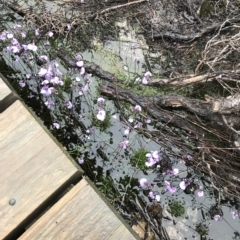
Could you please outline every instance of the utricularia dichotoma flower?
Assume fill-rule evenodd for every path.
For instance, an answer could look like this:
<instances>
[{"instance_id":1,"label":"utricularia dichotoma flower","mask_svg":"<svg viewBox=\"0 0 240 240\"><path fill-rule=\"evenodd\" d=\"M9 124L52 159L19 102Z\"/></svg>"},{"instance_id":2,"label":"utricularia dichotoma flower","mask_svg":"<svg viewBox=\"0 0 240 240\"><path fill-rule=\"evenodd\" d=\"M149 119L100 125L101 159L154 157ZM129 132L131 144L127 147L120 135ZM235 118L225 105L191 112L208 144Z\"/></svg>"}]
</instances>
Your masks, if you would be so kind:
<instances>
[{"instance_id":1,"label":"utricularia dichotoma flower","mask_svg":"<svg viewBox=\"0 0 240 240\"><path fill-rule=\"evenodd\" d=\"M151 167L152 166L158 162L160 161L160 153L157 151L152 151L151 153L147 153L146 155L147 159L147 163L146 161L145 164L147 167Z\"/></svg>"},{"instance_id":2,"label":"utricularia dichotoma flower","mask_svg":"<svg viewBox=\"0 0 240 240\"><path fill-rule=\"evenodd\" d=\"M106 116L106 110L105 112L104 107L105 99L101 97L100 96L97 100L98 104L98 112L96 116L98 120L103 121L105 120Z\"/></svg>"}]
</instances>

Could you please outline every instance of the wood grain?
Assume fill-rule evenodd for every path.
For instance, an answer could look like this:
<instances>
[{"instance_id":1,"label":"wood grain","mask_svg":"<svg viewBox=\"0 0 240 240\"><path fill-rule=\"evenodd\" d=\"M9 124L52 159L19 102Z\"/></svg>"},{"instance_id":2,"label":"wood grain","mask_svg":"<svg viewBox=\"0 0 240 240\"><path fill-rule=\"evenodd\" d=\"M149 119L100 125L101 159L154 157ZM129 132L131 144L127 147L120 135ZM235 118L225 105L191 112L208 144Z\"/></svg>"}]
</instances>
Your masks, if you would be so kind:
<instances>
[{"instance_id":1,"label":"wood grain","mask_svg":"<svg viewBox=\"0 0 240 240\"><path fill-rule=\"evenodd\" d=\"M78 240L96 240L111 239L134 240L135 238L131 233L116 216L84 178L72 189L43 216L18 239L23 240L55 240L59 239Z\"/></svg>"},{"instance_id":2,"label":"wood grain","mask_svg":"<svg viewBox=\"0 0 240 240\"><path fill-rule=\"evenodd\" d=\"M0 230L0 239L2 239L15 229L35 210L64 184L70 180L74 175L78 174L78 171L59 147L33 117L25 108L20 101L16 101L0 115L0 205L0 215L1 219ZM12 206L8 203L13 197L16 201L16 204Z\"/></svg>"}]
</instances>

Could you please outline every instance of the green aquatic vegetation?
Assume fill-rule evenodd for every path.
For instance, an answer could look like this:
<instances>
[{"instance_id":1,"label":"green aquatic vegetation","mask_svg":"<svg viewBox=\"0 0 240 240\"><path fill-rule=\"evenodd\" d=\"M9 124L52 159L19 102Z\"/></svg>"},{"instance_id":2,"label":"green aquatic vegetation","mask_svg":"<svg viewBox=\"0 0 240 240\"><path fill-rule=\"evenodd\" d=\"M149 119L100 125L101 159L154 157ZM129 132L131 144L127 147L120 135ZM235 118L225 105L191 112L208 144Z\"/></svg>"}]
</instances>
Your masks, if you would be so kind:
<instances>
[{"instance_id":1,"label":"green aquatic vegetation","mask_svg":"<svg viewBox=\"0 0 240 240\"><path fill-rule=\"evenodd\" d=\"M168 209L171 214L176 217L178 217L182 216L185 212L185 208L183 204L179 201L173 201L168 204L169 209Z\"/></svg>"},{"instance_id":2,"label":"green aquatic vegetation","mask_svg":"<svg viewBox=\"0 0 240 240\"><path fill-rule=\"evenodd\" d=\"M142 170L146 169L146 164L145 166L146 159L146 155L148 152L146 149L142 148L140 149L134 153L134 154L131 158L130 160L131 164L141 169Z\"/></svg>"},{"instance_id":3,"label":"green aquatic vegetation","mask_svg":"<svg viewBox=\"0 0 240 240\"><path fill-rule=\"evenodd\" d=\"M208 234L209 230L209 226L205 225L207 224L200 223L196 225L195 231L199 233L200 236L204 236Z\"/></svg>"}]
</instances>

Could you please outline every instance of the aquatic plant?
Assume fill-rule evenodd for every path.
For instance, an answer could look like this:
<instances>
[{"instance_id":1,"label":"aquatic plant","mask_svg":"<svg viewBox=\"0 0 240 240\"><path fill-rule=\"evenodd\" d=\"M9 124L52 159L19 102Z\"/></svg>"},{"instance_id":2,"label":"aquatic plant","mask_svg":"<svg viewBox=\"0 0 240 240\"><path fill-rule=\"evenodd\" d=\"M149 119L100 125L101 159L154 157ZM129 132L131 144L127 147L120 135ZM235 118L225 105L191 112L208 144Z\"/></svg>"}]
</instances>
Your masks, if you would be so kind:
<instances>
[{"instance_id":1,"label":"aquatic plant","mask_svg":"<svg viewBox=\"0 0 240 240\"><path fill-rule=\"evenodd\" d=\"M145 170L146 168L145 161L146 163L146 155L148 152L146 149L142 148L138 149L140 150L135 151L133 156L130 159L131 163L135 166L141 169L141 170Z\"/></svg>"},{"instance_id":2,"label":"aquatic plant","mask_svg":"<svg viewBox=\"0 0 240 240\"><path fill-rule=\"evenodd\" d=\"M168 205L169 208L168 209L171 214L176 217L178 217L182 216L185 212L185 208L183 204L179 201L171 201Z\"/></svg>"}]
</instances>

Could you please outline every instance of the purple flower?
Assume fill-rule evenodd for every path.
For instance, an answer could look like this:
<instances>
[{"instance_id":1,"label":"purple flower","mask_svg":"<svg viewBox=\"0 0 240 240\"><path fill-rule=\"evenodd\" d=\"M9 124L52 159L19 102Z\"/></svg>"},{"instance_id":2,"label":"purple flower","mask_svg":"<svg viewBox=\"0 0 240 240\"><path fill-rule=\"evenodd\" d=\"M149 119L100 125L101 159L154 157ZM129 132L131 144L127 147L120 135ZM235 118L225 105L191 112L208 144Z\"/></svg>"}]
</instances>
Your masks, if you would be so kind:
<instances>
[{"instance_id":1,"label":"purple flower","mask_svg":"<svg viewBox=\"0 0 240 240\"><path fill-rule=\"evenodd\" d=\"M148 187L147 179L146 178L142 178L142 180L141 178L139 182L141 187L144 188Z\"/></svg>"},{"instance_id":2,"label":"purple flower","mask_svg":"<svg viewBox=\"0 0 240 240\"><path fill-rule=\"evenodd\" d=\"M48 69L43 68L42 67L38 73L38 76L42 77L45 76L48 71L46 70Z\"/></svg>"},{"instance_id":3,"label":"purple flower","mask_svg":"<svg viewBox=\"0 0 240 240\"><path fill-rule=\"evenodd\" d=\"M53 36L53 32L51 31L50 31L46 34L50 37L52 37Z\"/></svg>"},{"instance_id":4,"label":"purple flower","mask_svg":"<svg viewBox=\"0 0 240 240\"><path fill-rule=\"evenodd\" d=\"M11 40L12 45L16 45L19 44L18 40L14 38Z\"/></svg>"},{"instance_id":5,"label":"purple flower","mask_svg":"<svg viewBox=\"0 0 240 240\"><path fill-rule=\"evenodd\" d=\"M150 122L151 124L151 119L146 119L145 122L149 124Z\"/></svg>"},{"instance_id":6,"label":"purple flower","mask_svg":"<svg viewBox=\"0 0 240 240\"><path fill-rule=\"evenodd\" d=\"M180 182L179 187L183 190L187 189L185 188L190 184L188 183L183 180L183 181Z\"/></svg>"},{"instance_id":7,"label":"purple flower","mask_svg":"<svg viewBox=\"0 0 240 240\"><path fill-rule=\"evenodd\" d=\"M144 75L143 79L142 80L143 85L144 84L148 84L148 81L151 76L152 76L151 72L147 71Z\"/></svg>"},{"instance_id":8,"label":"purple flower","mask_svg":"<svg viewBox=\"0 0 240 240\"><path fill-rule=\"evenodd\" d=\"M172 170L167 170L167 173L173 175L177 175L179 173L179 169L175 168Z\"/></svg>"},{"instance_id":9,"label":"purple flower","mask_svg":"<svg viewBox=\"0 0 240 240\"><path fill-rule=\"evenodd\" d=\"M83 164L84 163L84 159L82 157L78 157L80 158L77 158L79 164Z\"/></svg>"},{"instance_id":10,"label":"purple flower","mask_svg":"<svg viewBox=\"0 0 240 240\"><path fill-rule=\"evenodd\" d=\"M129 126L128 128L124 130L124 135L128 135L130 131L130 130Z\"/></svg>"},{"instance_id":11,"label":"purple flower","mask_svg":"<svg viewBox=\"0 0 240 240\"><path fill-rule=\"evenodd\" d=\"M141 128L142 127L142 123L141 122L137 122L137 124L133 127L136 128Z\"/></svg>"},{"instance_id":12,"label":"purple flower","mask_svg":"<svg viewBox=\"0 0 240 240\"><path fill-rule=\"evenodd\" d=\"M59 127L61 126L57 123L53 123L53 126L57 129L61 128Z\"/></svg>"},{"instance_id":13,"label":"purple flower","mask_svg":"<svg viewBox=\"0 0 240 240\"><path fill-rule=\"evenodd\" d=\"M54 102L52 101L47 101L44 103L49 109L53 104L54 106Z\"/></svg>"},{"instance_id":14,"label":"purple flower","mask_svg":"<svg viewBox=\"0 0 240 240\"><path fill-rule=\"evenodd\" d=\"M176 187L171 186L169 182L167 181L165 181L165 185L167 189L170 193L172 193L176 192Z\"/></svg>"},{"instance_id":15,"label":"purple flower","mask_svg":"<svg viewBox=\"0 0 240 240\"><path fill-rule=\"evenodd\" d=\"M35 44L31 44L31 43L27 45L27 49L35 52L36 50L37 52L37 46Z\"/></svg>"},{"instance_id":16,"label":"purple flower","mask_svg":"<svg viewBox=\"0 0 240 240\"><path fill-rule=\"evenodd\" d=\"M98 120L103 121L105 120L106 115L106 111L104 110L99 110L97 116L96 116Z\"/></svg>"},{"instance_id":17,"label":"purple flower","mask_svg":"<svg viewBox=\"0 0 240 240\"><path fill-rule=\"evenodd\" d=\"M149 193L149 197L152 199L155 199L155 195L151 190Z\"/></svg>"},{"instance_id":18,"label":"purple flower","mask_svg":"<svg viewBox=\"0 0 240 240\"><path fill-rule=\"evenodd\" d=\"M13 38L14 34L13 36L13 33L9 32L8 31L6 37L9 39Z\"/></svg>"},{"instance_id":19,"label":"purple flower","mask_svg":"<svg viewBox=\"0 0 240 240\"><path fill-rule=\"evenodd\" d=\"M43 86L40 92L42 94L48 96L52 94L55 90L54 87Z\"/></svg>"},{"instance_id":20,"label":"purple flower","mask_svg":"<svg viewBox=\"0 0 240 240\"><path fill-rule=\"evenodd\" d=\"M39 29L35 29L35 35L38 36L39 34Z\"/></svg>"},{"instance_id":21,"label":"purple flower","mask_svg":"<svg viewBox=\"0 0 240 240\"><path fill-rule=\"evenodd\" d=\"M26 38L26 33L25 32L21 32L21 34L22 38Z\"/></svg>"},{"instance_id":22,"label":"purple flower","mask_svg":"<svg viewBox=\"0 0 240 240\"><path fill-rule=\"evenodd\" d=\"M15 24L11 27L14 29L22 28L21 27L21 25L17 24Z\"/></svg>"},{"instance_id":23,"label":"purple flower","mask_svg":"<svg viewBox=\"0 0 240 240\"><path fill-rule=\"evenodd\" d=\"M148 153L146 154L147 160L148 161L144 164L148 167L150 167L157 163L160 159L159 152L157 151L153 151L155 152Z\"/></svg>"},{"instance_id":24,"label":"purple flower","mask_svg":"<svg viewBox=\"0 0 240 240\"><path fill-rule=\"evenodd\" d=\"M67 107L69 109L71 109L73 106L71 102L69 101L68 100Z\"/></svg>"},{"instance_id":25,"label":"purple flower","mask_svg":"<svg viewBox=\"0 0 240 240\"><path fill-rule=\"evenodd\" d=\"M141 106L137 105L134 107L134 110L137 112L141 112L142 108L141 110Z\"/></svg>"},{"instance_id":26,"label":"purple flower","mask_svg":"<svg viewBox=\"0 0 240 240\"><path fill-rule=\"evenodd\" d=\"M236 210L232 210L234 211L231 211L232 218L235 219L238 215L237 211Z\"/></svg>"},{"instance_id":27,"label":"purple flower","mask_svg":"<svg viewBox=\"0 0 240 240\"><path fill-rule=\"evenodd\" d=\"M79 53L76 57L75 55L76 60L79 61L83 58L82 57Z\"/></svg>"},{"instance_id":28,"label":"purple flower","mask_svg":"<svg viewBox=\"0 0 240 240\"><path fill-rule=\"evenodd\" d=\"M140 61L139 57L136 57L135 55L134 60L135 62L139 63L139 59Z\"/></svg>"},{"instance_id":29,"label":"purple flower","mask_svg":"<svg viewBox=\"0 0 240 240\"><path fill-rule=\"evenodd\" d=\"M19 84L22 88L26 86L26 83L24 81L20 80L19 83Z\"/></svg>"},{"instance_id":30,"label":"purple flower","mask_svg":"<svg viewBox=\"0 0 240 240\"><path fill-rule=\"evenodd\" d=\"M71 25L67 24L67 30L70 31L71 29Z\"/></svg>"},{"instance_id":31,"label":"purple flower","mask_svg":"<svg viewBox=\"0 0 240 240\"><path fill-rule=\"evenodd\" d=\"M48 57L46 55L42 55L38 58L42 61L48 61Z\"/></svg>"},{"instance_id":32,"label":"purple flower","mask_svg":"<svg viewBox=\"0 0 240 240\"><path fill-rule=\"evenodd\" d=\"M79 67L82 67L83 65L83 61L79 61L77 63L76 61L76 65Z\"/></svg>"},{"instance_id":33,"label":"purple flower","mask_svg":"<svg viewBox=\"0 0 240 240\"><path fill-rule=\"evenodd\" d=\"M161 199L160 195L156 195L155 198L157 201L158 202L160 202L160 197Z\"/></svg>"},{"instance_id":34,"label":"purple flower","mask_svg":"<svg viewBox=\"0 0 240 240\"><path fill-rule=\"evenodd\" d=\"M18 53L20 50L20 46L7 46L7 50L12 52L13 53Z\"/></svg>"},{"instance_id":35,"label":"purple flower","mask_svg":"<svg viewBox=\"0 0 240 240\"><path fill-rule=\"evenodd\" d=\"M214 218L215 221L219 221L221 218L221 216L219 215L215 215Z\"/></svg>"},{"instance_id":36,"label":"purple flower","mask_svg":"<svg viewBox=\"0 0 240 240\"><path fill-rule=\"evenodd\" d=\"M86 74L85 73L85 68L83 67L81 67L80 71L80 75Z\"/></svg>"},{"instance_id":37,"label":"purple flower","mask_svg":"<svg viewBox=\"0 0 240 240\"><path fill-rule=\"evenodd\" d=\"M126 140L124 141L123 141L119 143L119 147L123 148L121 149L126 149L127 145L128 147L129 142L130 141Z\"/></svg>"},{"instance_id":38,"label":"purple flower","mask_svg":"<svg viewBox=\"0 0 240 240\"><path fill-rule=\"evenodd\" d=\"M204 191L203 193L202 187L199 187L198 191L197 192L197 193L199 197L203 197L204 195Z\"/></svg>"},{"instance_id":39,"label":"purple flower","mask_svg":"<svg viewBox=\"0 0 240 240\"><path fill-rule=\"evenodd\" d=\"M98 103L103 104L105 101L105 99L101 97L100 96L97 100Z\"/></svg>"}]
</instances>

